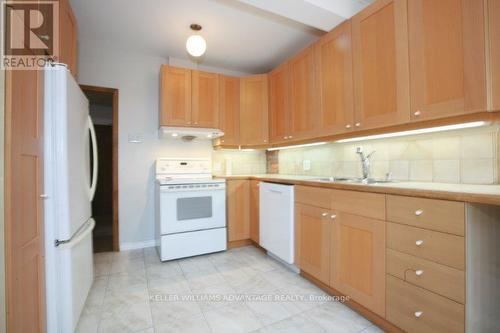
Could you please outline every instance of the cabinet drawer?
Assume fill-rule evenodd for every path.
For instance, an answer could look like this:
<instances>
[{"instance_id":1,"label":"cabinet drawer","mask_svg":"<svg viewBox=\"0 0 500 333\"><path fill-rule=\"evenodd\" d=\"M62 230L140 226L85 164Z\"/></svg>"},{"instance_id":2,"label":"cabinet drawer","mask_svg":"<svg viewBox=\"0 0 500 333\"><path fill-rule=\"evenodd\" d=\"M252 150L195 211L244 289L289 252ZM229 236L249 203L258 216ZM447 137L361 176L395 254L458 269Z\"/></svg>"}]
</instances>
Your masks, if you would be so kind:
<instances>
[{"instance_id":1,"label":"cabinet drawer","mask_svg":"<svg viewBox=\"0 0 500 333\"><path fill-rule=\"evenodd\" d=\"M386 220L385 201L385 195L372 193L340 190L331 190L332 200L331 206L333 210L336 210L357 215L380 220Z\"/></svg>"},{"instance_id":2,"label":"cabinet drawer","mask_svg":"<svg viewBox=\"0 0 500 333\"><path fill-rule=\"evenodd\" d=\"M461 304L465 304L465 274L463 271L450 267L435 263L430 261L389 249L388 248L386 253L387 263L387 273L409 283L431 291L451 299Z\"/></svg>"},{"instance_id":3,"label":"cabinet drawer","mask_svg":"<svg viewBox=\"0 0 500 333\"><path fill-rule=\"evenodd\" d=\"M462 236L464 236L465 220L465 204L461 202L427 199L410 197L396 196L389 195L387 198L387 220L393 222L405 224L417 227L450 233Z\"/></svg>"},{"instance_id":4,"label":"cabinet drawer","mask_svg":"<svg viewBox=\"0 0 500 333\"><path fill-rule=\"evenodd\" d=\"M387 285L386 319L390 322L409 333L416 332L464 332L465 320L465 309L463 305L423 289L416 287L397 278L387 275L386 281Z\"/></svg>"},{"instance_id":5,"label":"cabinet drawer","mask_svg":"<svg viewBox=\"0 0 500 333\"><path fill-rule=\"evenodd\" d=\"M395 250L442 264L456 268L461 270L465 270L465 246L464 237L437 232L388 222L387 225L387 248Z\"/></svg>"},{"instance_id":6,"label":"cabinet drawer","mask_svg":"<svg viewBox=\"0 0 500 333\"><path fill-rule=\"evenodd\" d=\"M332 208L331 207L332 190L323 188L316 187L302 186L295 186L295 201L300 203L328 209Z\"/></svg>"}]
</instances>

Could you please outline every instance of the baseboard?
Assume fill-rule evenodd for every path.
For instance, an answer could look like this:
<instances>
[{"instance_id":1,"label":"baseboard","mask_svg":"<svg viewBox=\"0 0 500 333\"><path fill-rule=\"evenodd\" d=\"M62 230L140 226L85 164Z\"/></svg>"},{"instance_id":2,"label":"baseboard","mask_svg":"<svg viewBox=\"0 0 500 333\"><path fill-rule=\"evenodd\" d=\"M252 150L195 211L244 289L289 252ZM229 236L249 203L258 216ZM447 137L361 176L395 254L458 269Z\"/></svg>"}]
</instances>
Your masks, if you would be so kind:
<instances>
[{"instance_id":1,"label":"baseboard","mask_svg":"<svg viewBox=\"0 0 500 333\"><path fill-rule=\"evenodd\" d=\"M134 250L137 249L147 248L156 246L156 240L147 240L149 241L135 242L128 242L120 243L120 251Z\"/></svg>"}]
</instances>

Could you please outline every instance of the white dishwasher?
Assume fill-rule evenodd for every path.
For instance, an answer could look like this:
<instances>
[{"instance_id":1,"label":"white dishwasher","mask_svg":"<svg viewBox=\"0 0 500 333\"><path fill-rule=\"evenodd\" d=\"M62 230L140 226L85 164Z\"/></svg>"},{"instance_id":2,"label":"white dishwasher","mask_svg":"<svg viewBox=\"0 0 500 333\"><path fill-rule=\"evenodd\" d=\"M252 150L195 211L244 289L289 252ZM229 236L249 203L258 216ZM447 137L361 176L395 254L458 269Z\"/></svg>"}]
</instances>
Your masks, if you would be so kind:
<instances>
[{"instance_id":1,"label":"white dishwasher","mask_svg":"<svg viewBox=\"0 0 500 333\"><path fill-rule=\"evenodd\" d=\"M290 264L294 263L294 186L261 182L260 185L260 194L259 198L260 208L260 245L272 254Z\"/></svg>"}]
</instances>

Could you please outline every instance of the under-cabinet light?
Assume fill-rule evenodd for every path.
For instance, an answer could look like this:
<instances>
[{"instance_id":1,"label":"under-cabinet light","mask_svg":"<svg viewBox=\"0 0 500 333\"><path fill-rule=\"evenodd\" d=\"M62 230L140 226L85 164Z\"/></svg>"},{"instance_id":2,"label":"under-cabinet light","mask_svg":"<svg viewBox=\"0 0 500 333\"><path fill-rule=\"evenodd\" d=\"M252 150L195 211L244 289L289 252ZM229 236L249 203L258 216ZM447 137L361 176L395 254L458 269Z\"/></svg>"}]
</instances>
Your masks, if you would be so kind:
<instances>
[{"instance_id":1,"label":"under-cabinet light","mask_svg":"<svg viewBox=\"0 0 500 333\"><path fill-rule=\"evenodd\" d=\"M459 124L441 126L422 129L411 130L405 131L382 134L374 135L352 138L337 140L334 142L340 143L344 143L362 141L379 139L390 138L422 134L439 132L455 130L462 129L472 128L484 126L489 124L489 122L483 121L478 121L474 122L471 122Z\"/></svg>"},{"instance_id":2,"label":"under-cabinet light","mask_svg":"<svg viewBox=\"0 0 500 333\"><path fill-rule=\"evenodd\" d=\"M300 148L316 146L323 145L327 143L328 142L317 142L315 143L304 144L298 145L286 146L282 147L278 147L268 148L267 151L285 150L288 149Z\"/></svg>"}]
</instances>

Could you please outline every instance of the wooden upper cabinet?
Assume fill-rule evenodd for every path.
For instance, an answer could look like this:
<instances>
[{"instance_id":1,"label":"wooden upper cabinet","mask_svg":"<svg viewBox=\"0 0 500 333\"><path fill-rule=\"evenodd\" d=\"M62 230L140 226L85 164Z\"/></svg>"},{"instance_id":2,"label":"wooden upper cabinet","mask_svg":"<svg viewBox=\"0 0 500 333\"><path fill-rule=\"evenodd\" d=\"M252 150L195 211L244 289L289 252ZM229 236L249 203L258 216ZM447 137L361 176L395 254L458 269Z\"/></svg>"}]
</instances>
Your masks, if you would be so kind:
<instances>
[{"instance_id":1,"label":"wooden upper cabinet","mask_svg":"<svg viewBox=\"0 0 500 333\"><path fill-rule=\"evenodd\" d=\"M409 85L407 8L407 0L378 0L352 18L353 59L355 103L355 128L370 128L381 127L408 122L410 118Z\"/></svg>"},{"instance_id":2,"label":"wooden upper cabinet","mask_svg":"<svg viewBox=\"0 0 500 333\"><path fill-rule=\"evenodd\" d=\"M500 1L496 0L488 0L488 20L489 40L488 59L490 66L489 76L490 86L490 96L491 96L488 107L488 110L493 111L500 111Z\"/></svg>"},{"instance_id":3,"label":"wooden upper cabinet","mask_svg":"<svg viewBox=\"0 0 500 333\"><path fill-rule=\"evenodd\" d=\"M411 90L411 116L413 120L437 118L466 113L486 110L486 81L484 11L484 1L456 0L409 0L408 6L409 42Z\"/></svg>"},{"instance_id":4,"label":"wooden upper cabinet","mask_svg":"<svg viewBox=\"0 0 500 333\"><path fill-rule=\"evenodd\" d=\"M350 295L353 300L381 316L385 316L385 222L351 214L338 212L333 223L331 254L332 261L331 270L331 286L346 295Z\"/></svg>"},{"instance_id":5,"label":"wooden upper cabinet","mask_svg":"<svg viewBox=\"0 0 500 333\"><path fill-rule=\"evenodd\" d=\"M193 70L191 71L192 79L192 124L194 127L213 128L219 128L219 75L217 74Z\"/></svg>"},{"instance_id":6,"label":"wooden upper cabinet","mask_svg":"<svg viewBox=\"0 0 500 333\"><path fill-rule=\"evenodd\" d=\"M161 97L161 105L160 126L191 126L191 70L188 69L172 67L167 65L162 65L161 70L161 89L160 93Z\"/></svg>"},{"instance_id":7,"label":"wooden upper cabinet","mask_svg":"<svg viewBox=\"0 0 500 333\"><path fill-rule=\"evenodd\" d=\"M239 117L240 109L240 78L220 75L219 80L219 108L220 112L219 117L220 117L219 121L220 129L224 132L224 136L218 140L218 145L239 145L239 131L240 121Z\"/></svg>"},{"instance_id":8,"label":"wooden upper cabinet","mask_svg":"<svg viewBox=\"0 0 500 333\"><path fill-rule=\"evenodd\" d=\"M240 145L262 145L268 143L268 82L267 75L256 75L240 79Z\"/></svg>"},{"instance_id":9,"label":"wooden upper cabinet","mask_svg":"<svg viewBox=\"0 0 500 333\"><path fill-rule=\"evenodd\" d=\"M317 133L316 132L318 120L318 96L315 78L315 66L314 47L309 47L301 52L289 61L290 79L290 126L291 134L294 139L299 138L303 138L314 137Z\"/></svg>"},{"instance_id":10,"label":"wooden upper cabinet","mask_svg":"<svg viewBox=\"0 0 500 333\"><path fill-rule=\"evenodd\" d=\"M228 241L232 241L245 240L250 238L250 181L246 180L231 180L227 182L227 217Z\"/></svg>"},{"instance_id":11,"label":"wooden upper cabinet","mask_svg":"<svg viewBox=\"0 0 500 333\"><path fill-rule=\"evenodd\" d=\"M69 2L69 0L59 0L59 62L67 64L70 71L76 77L78 73L77 70L77 61L78 51L77 47L78 31L77 21Z\"/></svg>"},{"instance_id":12,"label":"wooden upper cabinet","mask_svg":"<svg viewBox=\"0 0 500 333\"><path fill-rule=\"evenodd\" d=\"M304 271L325 284L329 284L330 274L330 255L331 223L330 212L325 209L297 203L295 205L295 233L296 237L295 244L296 248L295 263Z\"/></svg>"},{"instance_id":13,"label":"wooden upper cabinet","mask_svg":"<svg viewBox=\"0 0 500 333\"><path fill-rule=\"evenodd\" d=\"M292 138L290 135L290 121L289 117L290 113L289 104L289 67L287 62L286 62L268 74L269 84L269 139L271 143L276 143L283 142Z\"/></svg>"},{"instance_id":14,"label":"wooden upper cabinet","mask_svg":"<svg viewBox=\"0 0 500 333\"><path fill-rule=\"evenodd\" d=\"M351 130L354 126L353 122L354 114L353 80L351 34L351 21L346 21L323 37L319 42L315 44L316 62L316 73L319 86L319 93L320 111L319 116L320 130L322 134L329 135L335 134Z\"/></svg>"}]
</instances>

